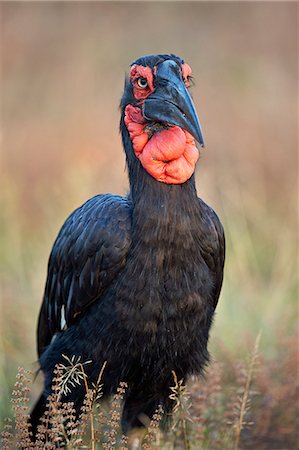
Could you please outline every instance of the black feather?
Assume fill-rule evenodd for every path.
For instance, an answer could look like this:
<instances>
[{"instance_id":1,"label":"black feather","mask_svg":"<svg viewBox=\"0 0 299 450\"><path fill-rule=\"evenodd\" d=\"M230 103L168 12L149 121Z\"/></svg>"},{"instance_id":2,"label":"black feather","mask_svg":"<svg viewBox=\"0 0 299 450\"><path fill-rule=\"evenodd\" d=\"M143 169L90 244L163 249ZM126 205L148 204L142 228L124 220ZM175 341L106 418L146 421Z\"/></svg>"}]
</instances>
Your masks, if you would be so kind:
<instances>
[{"instance_id":1,"label":"black feather","mask_svg":"<svg viewBox=\"0 0 299 450\"><path fill-rule=\"evenodd\" d=\"M169 396L173 369L179 379L202 372L209 359L207 347L210 327L222 284L225 245L222 226L215 212L197 197L194 176L181 185L169 185L158 182L145 171L136 157L124 121L124 108L131 94L126 91L122 100L121 132L129 170L130 192L127 197L103 195L92 198L74 212L65 222L54 244L48 267L48 277L38 325L38 349L41 368L45 375L44 397L50 393L54 366L63 360L62 354L80 356L82 361L93 360L86 368L90 383L96 381L103 362L108 361L103 376L104 394L108 395L115 391L120 381L126 381L129 387L124 404L123 421L124 432L139 424L139 414L152 415L160 403L168 412L172 406ZM155 55L139 59L135 63L153 66L171 57L180 65L183 61L173 55ZM74 402L78 411L84 397L84 385L71 393L65 399ZM67 330L61 331L62 307L65 312Z\"/></svg>"}]
</instances>

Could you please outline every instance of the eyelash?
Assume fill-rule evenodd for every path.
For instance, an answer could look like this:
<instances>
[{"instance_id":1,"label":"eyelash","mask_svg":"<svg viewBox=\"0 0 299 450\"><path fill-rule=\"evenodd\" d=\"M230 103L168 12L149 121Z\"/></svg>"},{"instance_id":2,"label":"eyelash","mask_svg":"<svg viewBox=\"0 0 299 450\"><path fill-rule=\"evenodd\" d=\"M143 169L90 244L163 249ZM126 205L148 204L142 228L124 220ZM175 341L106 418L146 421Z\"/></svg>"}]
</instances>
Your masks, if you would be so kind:
<instances>
[{"instance_id":1,"label":"eyelash","mask_svg":"<svg viewBox=\"0 0 299 450\"><path fill-rule=\"evenodd\" d=\"M146 89L148 87L148 83L145 77L140 77L135 80L138 87L142 89ZM188 87L194 86L194 80L192 76L190 74L185 81L186 84L188 84ZM140 85L139 83L142 79L142 82L145 82L145 85Z\"/></svg>"},{"instance_id":2,"label":"eyelash","mask_svg":"<svg viewBox=\"0 0 299 450\"><path fill-rule=\"evenodd\" d=\"M190 74L190 77L189 75L185 81L185 85L186 83L188 87L191 87L195 85L194 79Z\"/></svg>"}]
</instances>

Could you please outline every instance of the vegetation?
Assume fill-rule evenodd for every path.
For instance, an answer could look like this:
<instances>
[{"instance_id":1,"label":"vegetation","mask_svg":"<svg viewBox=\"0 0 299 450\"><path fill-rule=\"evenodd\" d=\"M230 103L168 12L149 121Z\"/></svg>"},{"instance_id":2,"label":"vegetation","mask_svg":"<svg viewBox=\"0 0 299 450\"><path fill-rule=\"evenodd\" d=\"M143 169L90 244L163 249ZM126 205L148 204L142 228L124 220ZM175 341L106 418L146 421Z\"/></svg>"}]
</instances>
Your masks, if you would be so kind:
<instances>
[{"instance_id":1,"label":"vegetation","mask_svg":"<svg viewBox=\"0 0 299 450\"><path fill-rule=\"evenodd\" d=\"M48 399L47 408L34 443L32 442L28 406L30 389L31 373L20 367L12 400L15 422L13 426L9 420L2 434L3 442L3 450L8 450L15 447L24 449L55 448L65 447L73 449L88 448L120 449L126 450L129 438L121 434L120 420L121 404L127 388L126 383L121 383L110 403L110 409L105 412L101 404L102 390L101 378L106 364L103 366L96 384L90 387L83 367L91 361L84 363L77 357L69 358L65 356L66 364L59 364L56 368L52 394ZM163 433L158 429L164 411L160 406L152 419L148 418L147 429L142 440L142 449L159 448L200 448L204 449L215 448L227 448L238 449L242 429L249 424L246 419L250 404L252 378L257 358L258 338L247 370L240 370L237 390L230 400L222 398L218 366L213 367L218 373L211 373L203 391L198 380L190 381L190 392L173 371L174 384L171 388L170 397L174 403L170 430ZM77 418L72 403L62 403L63 396L72 390L80 383L85 383L86 394L80 417ZM196 398L191 404L191 393Z\"/></svg>"},{"instance_id":2,"label":"vegetation","mask_svg":"<svg viewBox=\"0 0 299 450\"><path fill-rule=\"evenodd\" d=\"M168 430L161 432L160 427L163 410L160 406L152 418L144 418L147 429L142 436L142 449L199 449L204 450L281 448L296 449L296 439L291 432L296 411L296 406L293 402L296 392L291 384L282 395L275 399L269 396L268 384L273 382L258 353L260 336L257 337L249 362L238 361L228 370L224 371L224 364L214 362L206 374L205 380L191 379L187 386L173 374L174 383L169 396L175 402ZM93 450L97 448L126 450L132 438L122 435L120 422L122 401L127 389L126 383L121 383L116 393L109 402L102 400L102 387L101 380L106 363L102 368L96 384L90 386L83 367L91 362L81 362L80 358L65 358L67 363L56 366L53 393L49 398L47 410L38 431L35 443L33 443L29 417L29 400L32 375L30 371L19 368L12 400L14 419L7 419L2 434L2 450L9 450L14 448L33 449L48 449L63 448L78 449L89 448ZM62 403L62 396L81 383L85 383L86 395L79 419L71 403ZM285 362L281 369L295 376L295 364L293 359ZM281 446L277 446L277 436L282 436ZM268 446L272 438L274 443Z\"/></svg>"},{"instance_id":3,"label":"vegetation","mask_svg":"<svg viewBox=\"0 0 299 450\"><path fill-rule=\"evenodd\" d=\"M290 2L163 2L132 3L82 2L1 2L0 9L2 20L0 45L3 51L1 115L2 136L0 209L0 297L0 417L3 430L5 417L13 417L10 400L18 366L29 368L33 373L37 370L35 343L36 323L46 276L47 259L58 229L71 211L93 195L106 192L124 194L127 189L124 158L117 130L119 116L117 107L123 87L123 74L132 58L157 51L175 51L191 65L196 83L192 91L202 125L206 144L198 164L197 181L199 195L215 208L224 225L227 239L227 254L224 283L211 336L209 348L213 358L204 380L191 380L187 387L190 398L175 414L176 428L164 436L156 435L149 444L164 448L177 440L177 448L184 447L183 423L186 429L189 445L197 450L199 441L205 450L224 449L226 439L231 450L236 443L236 430L240 431L239 450L294 450L298 448L298 393L297 374L298 348L297 309L298 292L297 225L296 220L298 175L296 169L297 141L297 4ZM240 412L236 405L247 407L244 391L249 365L244 363L260 330L261 336L258 363L250 393L250 407L243 420L248 424L240 430ZM41 391L41 379L39 375L26 394L26 405L30 408ZM110 409L100 402L100 410L105 416L100 438L95 431L96 439L108 440ZM87 422L85 440L90 432L90 415Z\"/></svg>"}]
</instances>

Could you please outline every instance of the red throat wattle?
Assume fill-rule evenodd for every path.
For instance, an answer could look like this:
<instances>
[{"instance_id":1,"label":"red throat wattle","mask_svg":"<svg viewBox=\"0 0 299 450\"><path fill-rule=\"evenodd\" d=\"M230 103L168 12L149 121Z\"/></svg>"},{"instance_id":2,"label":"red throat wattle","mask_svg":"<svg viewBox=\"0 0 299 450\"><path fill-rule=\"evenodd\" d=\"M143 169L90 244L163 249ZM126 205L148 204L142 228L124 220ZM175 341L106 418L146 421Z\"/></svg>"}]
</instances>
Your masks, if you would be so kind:
<instances>
[{"instance_id":1,"label":"red throat wattle","mask_svg":"<svg viewBox=\"0 0 299 450\"><path fill-rule=\"evenodd\" d=\"M170 184L182 184L188 180L192 175L195 169L195 165L199 157L199 152L195 144L194 138L191 134L177 126L172 126L168 128L157 131L151 136L151 132L147 129L148 123L144 120L139 107L134 107L128 104L125 110L125 124L129 132L135 154L140 161L145 170L158 181Z\"/></svg>"}]
</instances>

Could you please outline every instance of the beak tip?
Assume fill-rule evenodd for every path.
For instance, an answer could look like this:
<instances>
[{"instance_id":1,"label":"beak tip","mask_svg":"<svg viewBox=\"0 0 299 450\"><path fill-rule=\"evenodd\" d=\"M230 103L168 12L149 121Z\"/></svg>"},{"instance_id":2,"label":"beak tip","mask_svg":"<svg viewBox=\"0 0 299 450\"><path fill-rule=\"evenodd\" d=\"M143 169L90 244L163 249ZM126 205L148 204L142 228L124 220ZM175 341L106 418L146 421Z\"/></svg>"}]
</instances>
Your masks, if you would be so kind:
<instances>
[{"instance_id":1,"label":"beak tip","mask_svg":"<svg viewBox=\"0 0 299 450\"><path fill-rule=\"evenodd\" d=\"M195 136L194 136L195 138L203 149L205 146L203 136L200 128L199 132L198 130Z\"/></svg>"}]
</instances>

